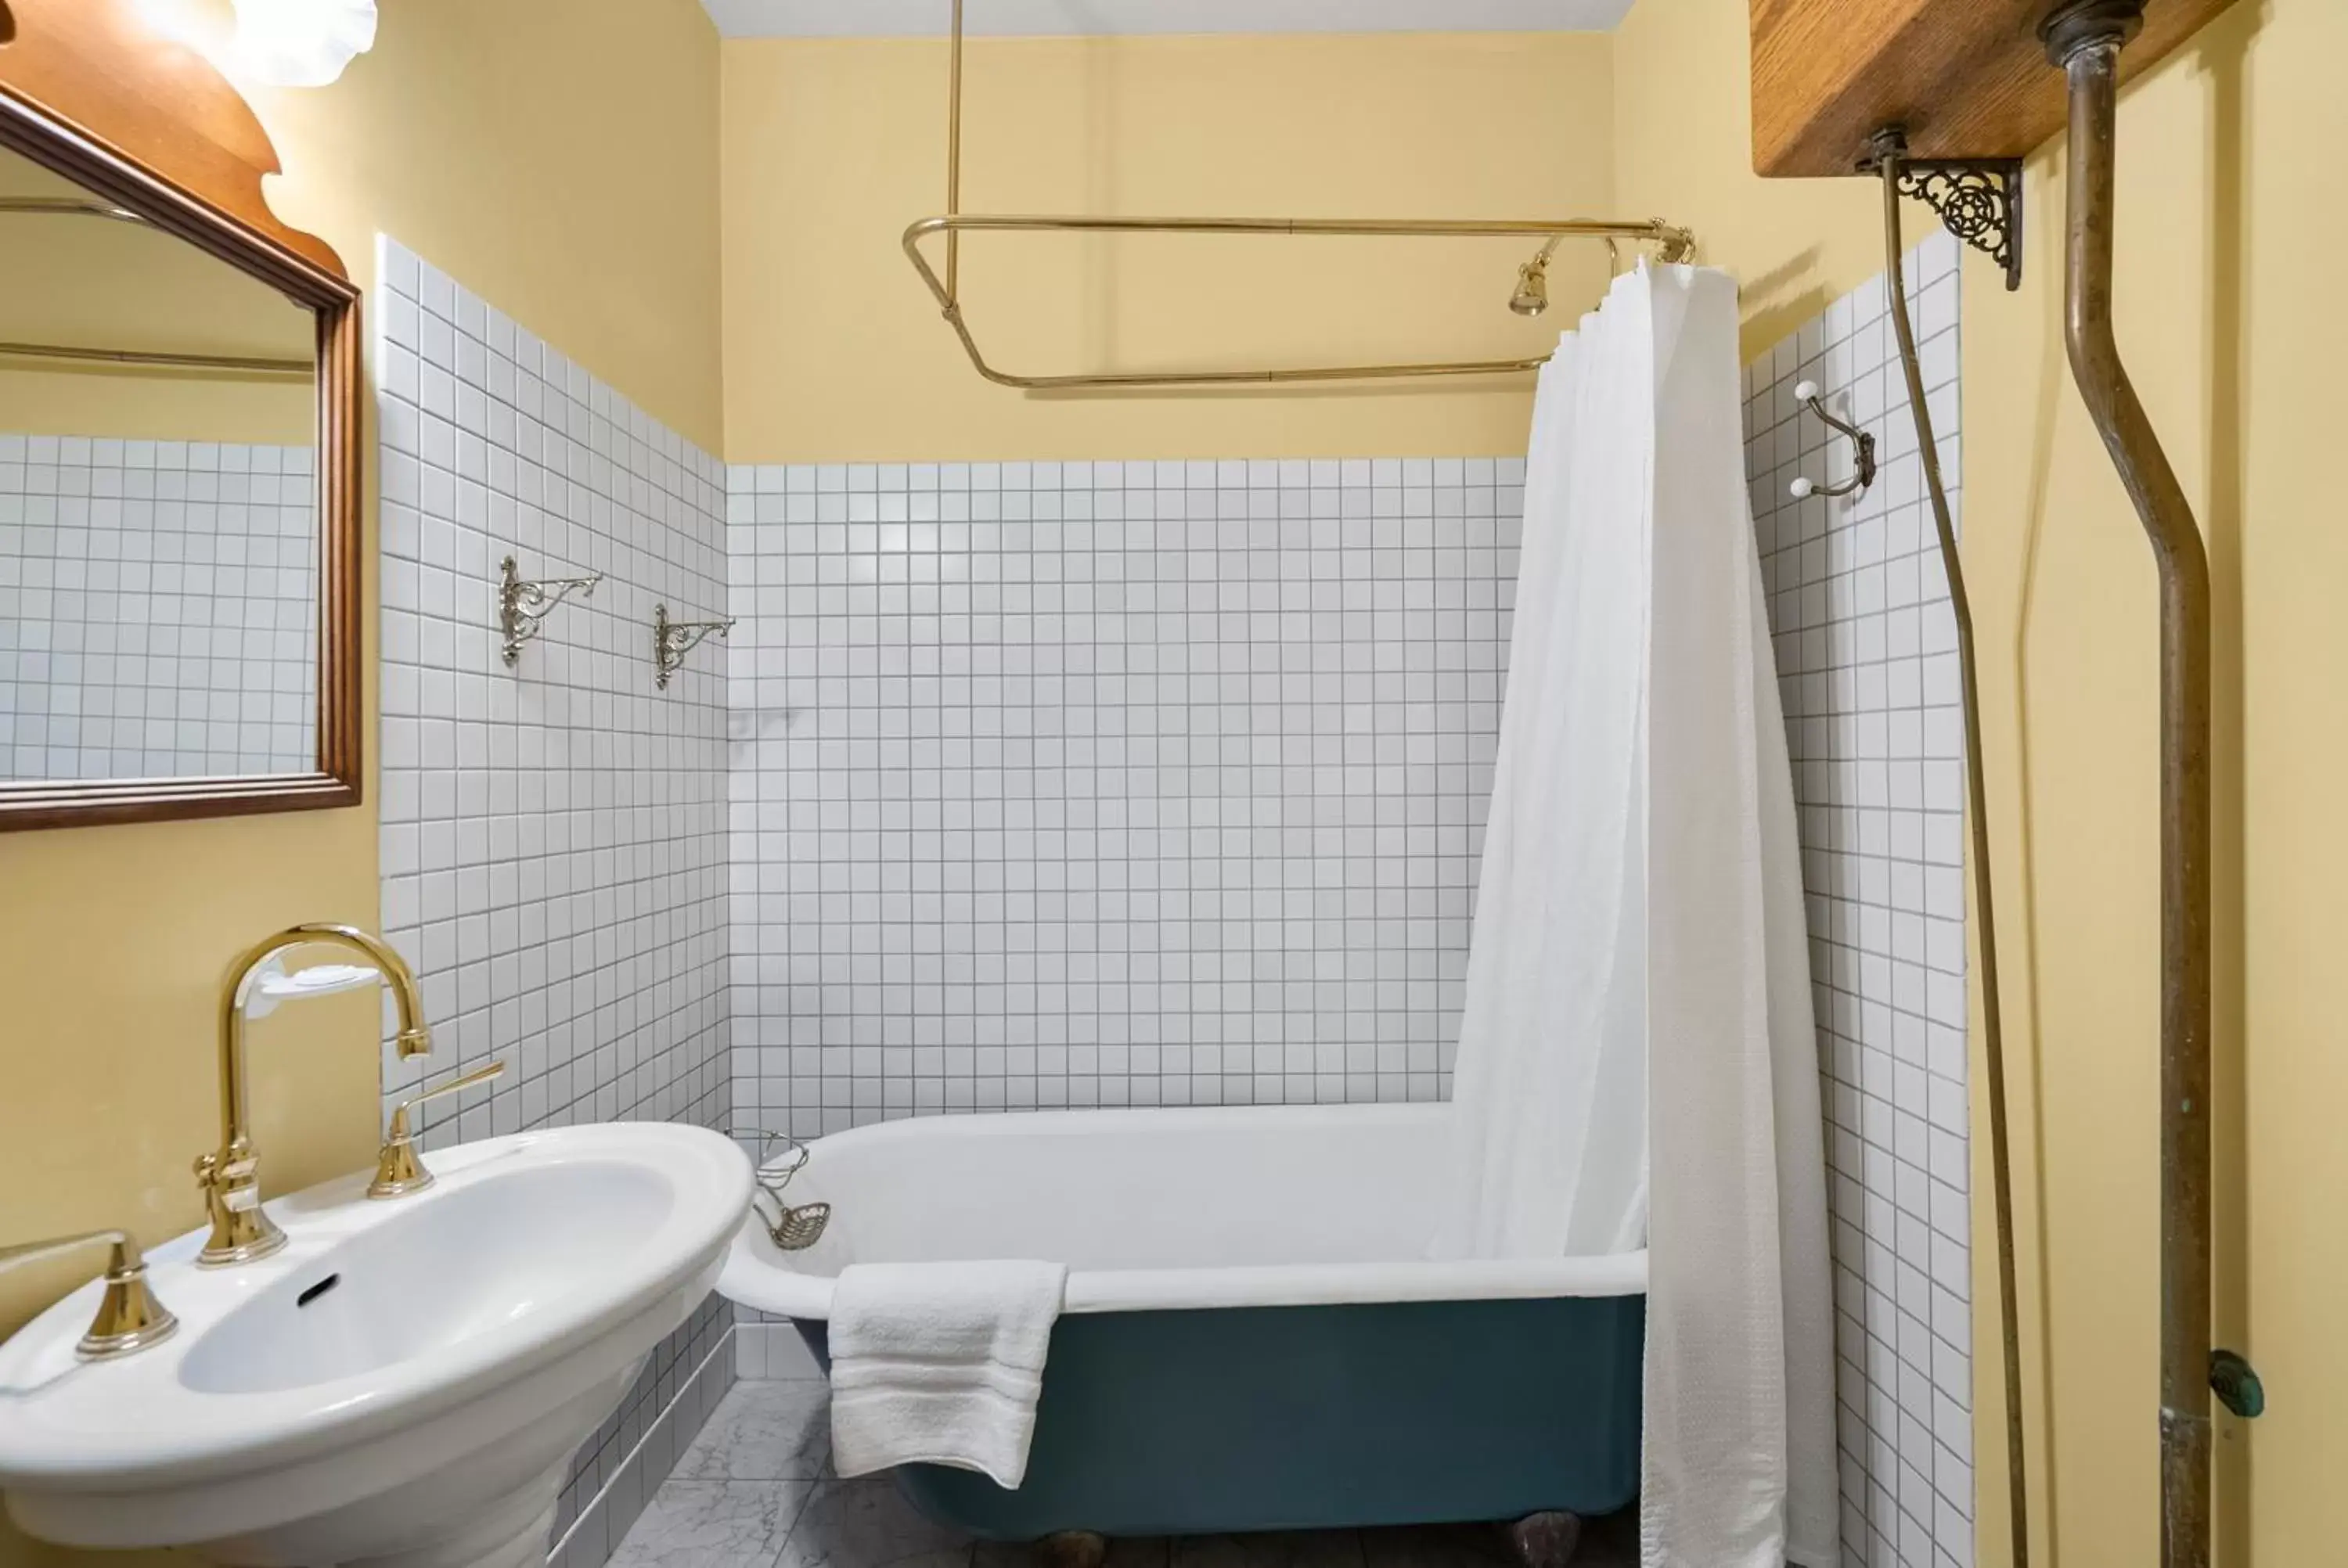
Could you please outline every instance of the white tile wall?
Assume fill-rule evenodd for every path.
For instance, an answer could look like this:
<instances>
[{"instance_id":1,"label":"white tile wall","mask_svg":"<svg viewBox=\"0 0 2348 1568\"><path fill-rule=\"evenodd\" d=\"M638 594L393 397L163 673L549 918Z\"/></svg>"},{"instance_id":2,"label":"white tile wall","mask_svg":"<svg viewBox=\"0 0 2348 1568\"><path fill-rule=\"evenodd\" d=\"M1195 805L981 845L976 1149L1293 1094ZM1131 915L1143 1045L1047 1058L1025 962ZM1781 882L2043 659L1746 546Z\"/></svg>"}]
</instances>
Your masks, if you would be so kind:
<instances>
[{"instance_id":1,"label":"white tile wall","mask_svg":"<svg viewBox=\"0 0 2348 1568\"><path fill-rule=\"evenodd\" d=\"M1970 1568L1973 1562L1962 693L1952 620L1883 282L1879 277L1836 303L1747 369L1748 466L1797 781L1827 1102L1838 1307L1845 1562L1858 1568ZM1960 499L1957 242L1940 232L1915 251L1909 274L1927 389L1952 501ZM1864 498L1791 500L1787 487L1796 474L1838 479L1849 472L1849 445L1796 405L1792 388L1804 378L1818 381L1831 407L1878 435L1883 472Z\"/></svg>"},{"instance_id":2,"label":"white tile wall","mask_svg":"<svg viewBox=\"0 0 2348 1568\"><path fill-rule=\"evenodd\" d=\"M306 447L0 435L0 779L84 779L302 773L314 771L318 525L313 451Z\"/></svg>"},{"instance_id":3,"label":"white tile wall","mask_svg":"<svg viewBox=\"0 0 2348 1568\"><path fill-rule=\"evenodd\" d=\"M509 1071L490 1091L431 1107L425 1144L575 1122L639 1118L722 1125L729 1110L726 968L725 669L716 644L659 691L652 654L654 604L685 619L721 614L725 597L724 467L393 241L383 240L376 301L382 451L381 865L386 932L415 966L435 1028L436 1052L420 1063L385 1059L386 1097L501 1059ZM676 1400L726 1329L715 1300L654 1353L634 1390L581 1455L559 1519L567 1568L596 1568L606 1527L666 1475L651 1433L681 1450ZM502 663L496 610L499 564L513 553L527 577L607 574L592 599L561 606L512 670Z\"/></svg>"},{"instance_id":4,"label":"white tile wall","mask_svg":"<svg viewBox=\"0 0 2348 1568\"><path fill-rule=\"evenodd\" d=\"M499 1055L512 1065L500 1089L432 1125L439 1138L624 1115L756 1120L807 1136L899 1114L1011 1107L1431 1098L1447 1094L1505 668L1521 508L1521 463L1459 459L720 467L389 241L383 261L385 911L387 927L418 963L449 1072ZM1960 736L1952 631L1879 282L1842 300L1748 371L1750 471L1800 801L1828 1110L1838 1300L1847 1562L1867 1568L1969 1568L1972 1562ZM661 1349L625 1406L582 1453L559 1531L564 1568L595 1568L710 1399L726 1320L706 1311ZM498 661L493 584L509 549L534 574L611 573L593 601L561 610L514 673ZM1784 498L1796 472L1838 477L1840 458L1790 393L1809 375L1882 437L1885 474L1856 505ZM1955 251L1938 236L1916 258L1925 355L1952 482L1957 478ZM683 614L741 616L731 648L710 644L665 695L653 689L648 626L656 599ZM758 1326L745 1367L789 1351Z\"/></svg>"},{"instance_id":5,"label":"white tile wall","mask_svg":"<svg viewBox=\"0 0 2348 1568\"><path fill-rule=\"evenodd\" d=\"M1501 693L1521 512L1522 462L1450 459L1259 462L924 464L735 468L730 475L731 665L735 1092L745 1115L803 1136L923 1112L1068 1106L1435 1099L1447 1091Z\"/></svg>"}]
</instances>

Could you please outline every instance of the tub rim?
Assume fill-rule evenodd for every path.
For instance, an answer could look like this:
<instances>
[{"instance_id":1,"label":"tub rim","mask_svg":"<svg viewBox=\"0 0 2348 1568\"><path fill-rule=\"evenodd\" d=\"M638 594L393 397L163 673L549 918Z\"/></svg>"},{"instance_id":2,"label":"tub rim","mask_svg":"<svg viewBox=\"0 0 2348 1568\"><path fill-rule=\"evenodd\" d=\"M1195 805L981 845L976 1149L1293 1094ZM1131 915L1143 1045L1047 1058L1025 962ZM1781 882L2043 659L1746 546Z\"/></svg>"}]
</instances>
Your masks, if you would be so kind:
<instances>
[{"instance_id":1,"label":"tub rim","mask_svg":"<svg viewBox=\"0 0 2348 1568\"><path fill-rule=\"evenodd\" d=\"M1648 1254L1643 1248L1626 1253L1534 1258L1437 1260L1407 1257L1328 1264L1070 1270L1063 1311L1090 1313L1643 1295L1648 1286ZM1234 1125L1234 1110L1263 1130L1345 1121L1424 1135L1451 1112L1447 1102L1261 1107L1109 1107L897 1119L833 1133L814 1147L839 1137L881 1148L901 1140L935 1137L948 1129L956 1138L1067 1137L1143 1124L1165 1130L1223 1130ZM770 1244L756 1214L747 1217L731 1244L716 1290L738 1305L798 1320L828 1320L837 1274L799 1273Z\"/></svg>"},{"instance_id":2,"label":"tub rim","mask_svg":"<svg viewBox=\"0 0 2348 1568\"><path fill-rule=\"evenodd\" d=\"M1618 1296L1643 1294L1647 1287L1647 1252L1545 1259L1368 1262L1365 1263L1070 1271L1063 1311L1090 1313ZM829 1320L837 1276L798 1273L778 1263L755 1215L735 1237L716 1289L736 1304L798 1320Z\"/></svg>"}]
</instances>

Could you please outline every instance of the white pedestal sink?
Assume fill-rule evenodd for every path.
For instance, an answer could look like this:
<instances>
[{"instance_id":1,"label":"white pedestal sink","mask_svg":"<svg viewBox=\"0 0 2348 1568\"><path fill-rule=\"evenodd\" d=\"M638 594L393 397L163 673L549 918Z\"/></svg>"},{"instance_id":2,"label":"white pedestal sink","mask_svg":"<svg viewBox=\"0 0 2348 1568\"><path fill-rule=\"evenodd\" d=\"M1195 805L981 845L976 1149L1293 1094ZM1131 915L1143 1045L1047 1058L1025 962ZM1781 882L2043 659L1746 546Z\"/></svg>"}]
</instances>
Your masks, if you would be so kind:
<instances>
[{"instance_id":1,"label":"white pedestal sink","mask_svg":"<svg viewBox=\"0 0 2348 1568\"><path fill-rule=\"evenodd\" d=\"M413 1197L368 1202L364 1173L268 1204L291 1245L267 1260L217 1271L196 1268L197 1232L149 1254L153 1291L182 1321L171 1340L117 1361L82 1364L73 1352L98 1299L96 1285L66 1298L0 1348L0 1483L10 1515L35 1537L87 1548L179 1546L239 1568L377 1563L389 1568L516 1568L543 1560L558 1492L572 1453L623 1397L651 1348L686 1320L714 1284L753 1190L747 1158L726 1138L697 1128L647 1123L597 1125L510 1136L432 1154L438 1184Z\"/></svg>"}]
</instances>

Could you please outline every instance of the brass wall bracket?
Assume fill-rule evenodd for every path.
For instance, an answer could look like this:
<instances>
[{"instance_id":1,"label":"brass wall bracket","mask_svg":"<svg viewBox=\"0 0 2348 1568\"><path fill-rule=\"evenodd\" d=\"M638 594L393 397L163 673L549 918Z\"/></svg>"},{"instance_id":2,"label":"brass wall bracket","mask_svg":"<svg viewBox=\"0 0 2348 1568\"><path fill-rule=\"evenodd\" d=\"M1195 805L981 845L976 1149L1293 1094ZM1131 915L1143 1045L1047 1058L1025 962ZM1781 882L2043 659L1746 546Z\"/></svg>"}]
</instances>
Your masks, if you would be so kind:
<instances>
[{"instance_id":1,"label":"brass wall bracket","mask_svg":"<svg viewBox=\"0 0 2348 1568\"><path fill-rule=\"evenodd\" d=\"M671 621L664 603L655 607L654 646L657 687L665 691L674 673L684 667L686 655L711 634L726 640L736 622L734 618L688 622Z\"/></svg>"},{"instance_id":2,"label":"brass wall bracket","mask_svg":"<svg viewBox=\"0 0 2348 1568\"><path fill-rule=\"evenodd\" d=\"M510 668L517 666L522 647L540 634L546 617L575 591L582 600L589 599L603 579L602 572L577 578L528 581L519 578L517 559L510 555L502 560L499 607L503 661Z\"/></svg>"},{"instance_id":3,"label":"brass wall bracket","mask_svg":"<svg viewBox=\"0 0 2348 1568\"><path fill-rule=\"evenodd\" d=\"M2019 290L2023 280L2024 189L2023 164L2020 159L1909 159L1904 132L1897 127L1878 131L1859 172L1874 174L1886 149L1899 159L1899 193L1925 202L1939 215L1947 230L1963 243L1987 254L2003 269L2008 292Z\"/></svg>"}]
</instances>

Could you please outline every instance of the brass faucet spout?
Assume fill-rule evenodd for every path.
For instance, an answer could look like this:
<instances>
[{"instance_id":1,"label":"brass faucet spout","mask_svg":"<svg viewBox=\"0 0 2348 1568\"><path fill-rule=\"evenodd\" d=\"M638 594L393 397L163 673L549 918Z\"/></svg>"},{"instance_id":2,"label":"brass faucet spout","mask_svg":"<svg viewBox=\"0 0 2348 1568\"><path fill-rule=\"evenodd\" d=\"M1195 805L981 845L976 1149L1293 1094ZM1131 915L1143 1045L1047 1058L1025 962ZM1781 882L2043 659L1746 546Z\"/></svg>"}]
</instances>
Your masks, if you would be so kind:
<instances>
[{"instance_id":1,"label":"brass faucet spout","mask_svg":"<svg viewBox=\"0 0 2348 1568\"><path fill-rule=\"evenodd\" d=\"M406 961L381 938L343 924L306 924L287 928L246 949L229 968L220 1000L220 1061L221 1138L219 1149L198 1159L195 1169L210 1211L211 1233L197 1261L209 1267L248 1262L274 1254L285 1245L285 1236L263 1208L247 1103L244 1027L249 993L254 976L274 956L293 948L314 944L342 947L367 959L391 989L400 1022L395 1043L403 1060L429 1052L431 1039L417 983Z\"/></svg>"}]
</instances>

